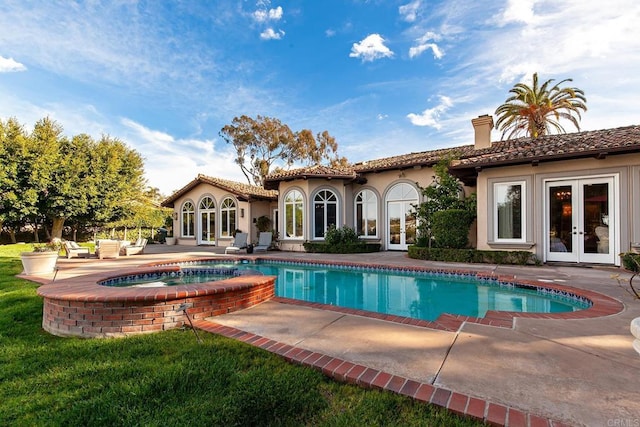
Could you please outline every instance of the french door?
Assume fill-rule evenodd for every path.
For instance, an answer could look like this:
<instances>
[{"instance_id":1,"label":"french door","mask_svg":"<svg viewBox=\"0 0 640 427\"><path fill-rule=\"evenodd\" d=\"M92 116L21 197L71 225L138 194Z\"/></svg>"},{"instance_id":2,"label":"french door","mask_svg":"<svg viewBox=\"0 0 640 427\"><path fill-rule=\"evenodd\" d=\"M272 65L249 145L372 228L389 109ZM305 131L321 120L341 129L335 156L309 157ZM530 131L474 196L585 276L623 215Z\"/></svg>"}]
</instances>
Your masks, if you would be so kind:
<instances>
[{"instance_id":1,"label":"french door","mask_svg":"<svg viewBox=\"0 0 640 427\"><path fill-rule=\"evenodd\" d=\"M614 177L578 179L546 182L546 256L548 261L560 261L586 263L604 263L611 264L615 263L615 246L617 227L615 205L616 198L614 182Z\"/></svg>"},{"instance_id":2,"label":"french door","mask_svg":"<svg viewBox=\"0 0 640 427\"><path fill-rule=\"evenodd\" d=\"M198 243L204 245L215 245L215 211L200 211L200 238Z\"/></svg>"},{"instance_id":3,"label":"french door","mask_svg":"<svg viewBox=\"0 0 640 427\"><path fill-rule=\"evenodd\" d=\"M408 250L408 245L415 243L416 237L416 218L413 207L416 202L402 201L389 201L387 206L388 220L388 250Z\"/></svg>"}]
</instances>

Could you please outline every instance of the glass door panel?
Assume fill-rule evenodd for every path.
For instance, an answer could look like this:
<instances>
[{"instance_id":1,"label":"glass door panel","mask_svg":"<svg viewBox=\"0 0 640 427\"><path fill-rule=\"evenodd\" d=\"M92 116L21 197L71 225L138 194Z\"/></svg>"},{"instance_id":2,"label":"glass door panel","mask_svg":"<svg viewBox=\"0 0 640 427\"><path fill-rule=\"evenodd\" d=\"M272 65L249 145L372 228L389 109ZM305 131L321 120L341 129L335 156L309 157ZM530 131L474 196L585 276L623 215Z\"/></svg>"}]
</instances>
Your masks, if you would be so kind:
<instances>
[{"instance_id":1,"label":"glass door panel","mask_svg":"<svg viewBox=\"0 0 640 427\"><path fill-rule=\"evenodd\" d=\"M573 185L555 185L549 187L548 195L549 201L549 229L547 246L552 253L573 253L573 232L575 228L573 218Z\"/></svg>"},{"instance_id":2,"label":"glass door panel","mask_svg":"<svg viewBox=\"0 0 640 427\"><path fill-rule=\"evenodd\" d=\"M416 216L412 213L412 209L409 204L405 203L405 210L404 214L405 216L404 221L405 227L405 244L408 245L415 244L416 238Z\"/></svg>"},{"instance_id":3,"label":"glass door panel","mask_svg":"<svg viewBox=\"0 0 640 427\"><path fill-rule=\"evenodd\" d=\"M584 216L583 220L584 238L584 252L590 254L595 254L602 253L607 254L610 252L609 243L609 208L608 204L609 196L609 187L607 183L601 183L597 184L589 184L583 185L584 198L583 202Z\"/></svg>"},{"instance_id":4,"label":"glass door panel","mask_svg":"<svg viewBox=\"0 0 640 427\"><path fill-rule=\"evenodd\" d=\"M391 202L388 205L389 243L390 248L392 248L392 244L396 249L401 243L401 214L400 210L401 206L399 203Z\"/></svg>"}]
</instances>

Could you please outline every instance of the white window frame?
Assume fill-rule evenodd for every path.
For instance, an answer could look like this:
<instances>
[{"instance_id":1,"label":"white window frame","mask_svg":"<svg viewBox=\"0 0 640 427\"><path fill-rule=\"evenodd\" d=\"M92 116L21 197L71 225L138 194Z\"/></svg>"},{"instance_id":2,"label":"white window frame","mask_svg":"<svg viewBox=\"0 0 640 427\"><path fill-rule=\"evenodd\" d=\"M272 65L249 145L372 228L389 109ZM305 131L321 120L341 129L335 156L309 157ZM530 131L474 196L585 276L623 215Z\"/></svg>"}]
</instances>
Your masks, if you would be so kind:
<instances>
[{"instance_id":1,"label":"white window frame","mask_svg":"<svg viewBox=\"0 0 640 427\"><path fill-rule=\"evenodd\" d=\"M523 243L527 242L527 212L528 208L527 203L527 182L524 180L515 180L513 181L494 182L492 190L493 192L492 210L493 214L493 242L498 243ZM499 226L498 222L499 218L498 211L498 188L517 186L518 184L521 188L520 198L521 208L521 216L520 220L521 238L499 238Z\"/></svg>"},{"instance_id":2,"label":"white window frame","mask_svg":"<svg viewBox=\"0 0 640 427\"><path fill-rule=\"evenodd\" d=\"M337 194L333 190L327 189L322 189L315 194L313 200L313 224L312 228L313 232L313 238L317 240L324 240L324 236L330 225L327 218L329 204L335 206L335 227L338 228L339 209L338 198ZM316 226L318 220L321 220L324 230L321 236L316 236ZM318 218L316 214L316 206L319 205L323 207L323 218ZM316 200L321 196L322 200Z\"/></svg>"},{"instance_id":3,"label":"white window frame","mask_svg":"<svg viewBox=\"0 0 640 427\"><path fill-rule=\"evenodd\" d=\"M283 219L284 237L286 239L304 239L305 207L304 196L301 190L293 189L286 193L283 203L284 211ZM292 212L293 216L292 221L292 234L288 236L287 221L288 220L287 213L287 206L292 205ZM300 227L302 235L295 234L298 225L296 222L296 205L300 205L302 217ZM297 197L290 200L291 196L297 193L299 195L300 201L296 201Z\"/></svg>"},{"instance_id":4,"label":"white window frame","mask_svg":"<svg viewBox=\"0 0 640 427\"><path fill-rule=\"evenodd\" d=\"M369 238L378 238L379 234L379 215L378 196L372 189L364 189L357 193L354 199L354 225L357 233L359 233L358 222L361 219L365 222L365 234L358 234L359 237L364 239ZM373 212L369 212L368 203L372 200L370 199L358 201L358 198L366 194L369 194L374 202ZM370 219L375 219L375 234L369 234L367 224ZM358 217L358 205L362 205L363 218L359 218Z\"/></svg>"},{"instance_id":5,"label":"white window frame","mask_svg":"<svg viewBox=\"0 0 640 427\"><path fill-rule=\"evenodd\" d=\"M235 230L238 226L238 212L237 202L231 197L226 197L220 205L220 237L230 237L234 235ZM235 226L234 227L230 227L231 214L233 214ZM230 202L232 206L229 205Z\"/></svg>"},{"instance_id":6,"label":"white window frame","mask_svg":"<svg viewBox=\"0 0 640 427\"><path fill-rule=\"evenodd\" d=\"M191 201L187 201L182 205L181 212L181 223L180 225L181 237L195 237L195 214L196 212L194 203ZM187 227L186 234L185 231L185 216L191 216L191 221L186 221ZM192 210L186 210L189 205ZM188 228L189 223L192 227Z\"/></svg>"}]
</instances>

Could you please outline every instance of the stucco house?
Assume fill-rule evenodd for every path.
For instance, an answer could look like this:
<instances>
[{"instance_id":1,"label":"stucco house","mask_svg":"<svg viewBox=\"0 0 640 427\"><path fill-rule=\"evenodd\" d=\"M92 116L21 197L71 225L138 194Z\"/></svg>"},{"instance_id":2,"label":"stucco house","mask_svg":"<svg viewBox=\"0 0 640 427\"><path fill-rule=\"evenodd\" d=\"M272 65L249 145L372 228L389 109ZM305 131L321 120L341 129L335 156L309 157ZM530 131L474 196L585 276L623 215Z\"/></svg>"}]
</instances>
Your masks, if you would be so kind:
<instances>
[{"instance_id":1,"label":"stucco house","mask_svg":"<svg viewBox=\"0 0 640 427\"><path fill-rule=\"evenodd\" d=\"M362 238L380 242L384 250L405 250L416 241L416 221L412 207L424 200L420 188L430 185L434 179L433 164L453 152L457 159L449 170L463 182L465 195L476 192L478 199L477 226L472 235L473 245L480 249L532 251L540 260L579 263L619 264L619 253L630 249L640 238L640 126L630 126L604 130L545 136L537 139L525 138L491 142L492 116L485 115L472 120L475 133L475 144L407 154L357 163L341 170L318 165L268 175L264 189L254 189L265 193L258 199L245 198L244 207L253 219L257 213L270 215L279 236L279 247L283 250L302 251L304 241L321 240L330 224L352 226ZM184 230L184 204L190 200L189 208L199 206L204 193L213 193L212 177L208 182L194 181L168 199L175 210L175 229ZM197 220L195 236L201 233ZM199 207L194 215L202 217Z\"/></svg>"},{"instance_id":2,"label":"stucco house","mask_svg":"<svg viewBox=\"0 0 640 427\"><path fill-rule=\"evenodd\" d=\"M173 225L174 235L179 245L208 245L231 246L236 229L249 234L249 243L257 239L257 230L253 223L258 218L262 216L271 217L273 208L277 205L277 191L267 190L263 188L200 174L193 180L162 202L162 206L173 208Z\"/></svg>"}]
</instances>

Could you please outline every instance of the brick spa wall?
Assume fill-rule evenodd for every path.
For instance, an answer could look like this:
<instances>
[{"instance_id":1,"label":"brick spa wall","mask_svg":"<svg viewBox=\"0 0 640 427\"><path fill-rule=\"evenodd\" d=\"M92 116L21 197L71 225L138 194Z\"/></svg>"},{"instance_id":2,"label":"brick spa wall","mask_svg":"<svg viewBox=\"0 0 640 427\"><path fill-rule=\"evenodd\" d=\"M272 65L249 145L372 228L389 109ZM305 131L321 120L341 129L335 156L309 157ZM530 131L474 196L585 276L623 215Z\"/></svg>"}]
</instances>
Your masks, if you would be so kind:
<instances>
[{"instance_id":1,"label":"brick spa wall","mask_svg":"<svg viewBox=\"0 0 640 427\"><path fill-rule=\"evenodd\" d=\"M74 288L73 283L44 285L37 292L44 297L43 318L43 328L52 335L92 338L118 337L159 331L182 327L188 321L183 311L178 311L182 304L188 304L187 312L192 320L199 320L247 308L273 298L275 293L275 277L267 276L244 276L215 282L157 288L120 288L97 285L97 280L78 282Z\"/></svg>"}]
</instances>

